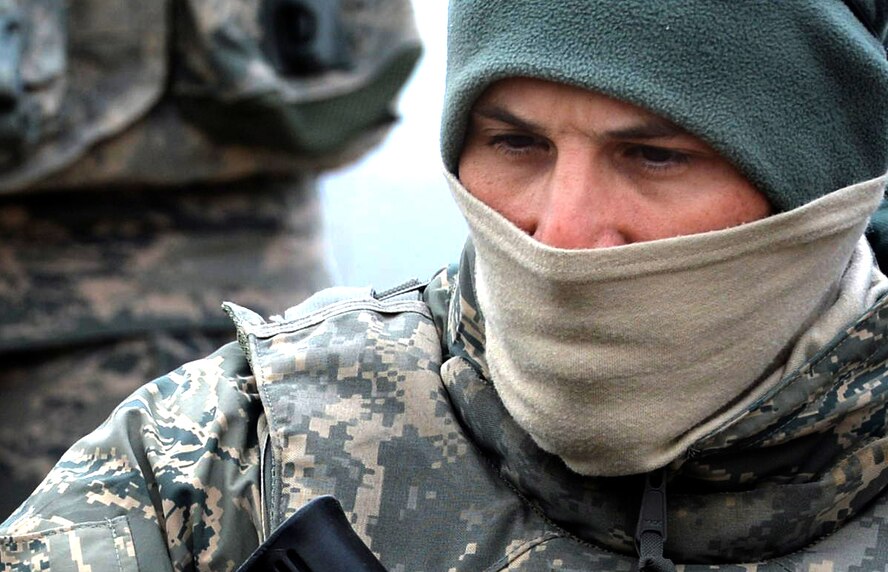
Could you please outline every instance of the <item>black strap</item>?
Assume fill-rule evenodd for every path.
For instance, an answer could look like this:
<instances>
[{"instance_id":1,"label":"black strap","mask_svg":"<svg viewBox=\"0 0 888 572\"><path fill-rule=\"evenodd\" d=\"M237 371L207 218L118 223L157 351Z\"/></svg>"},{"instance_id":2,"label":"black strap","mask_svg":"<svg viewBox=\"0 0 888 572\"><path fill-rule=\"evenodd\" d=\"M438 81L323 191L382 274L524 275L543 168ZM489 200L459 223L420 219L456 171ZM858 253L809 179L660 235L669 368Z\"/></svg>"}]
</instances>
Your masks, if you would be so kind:
<instances>
[{"instance_id":1,"label":"black strap","mask_svg":"<svg viewBox=\"0 0 888 572\"><path fill-rule=\"evenodd\" d=\"M659 469L647 474L636 531L635 541L639 559L636 570L640 572L675 572L675 567L672 561L664 556L664 548L667 535L666 486L663 470Z\"/></svg>"}]
</instances>

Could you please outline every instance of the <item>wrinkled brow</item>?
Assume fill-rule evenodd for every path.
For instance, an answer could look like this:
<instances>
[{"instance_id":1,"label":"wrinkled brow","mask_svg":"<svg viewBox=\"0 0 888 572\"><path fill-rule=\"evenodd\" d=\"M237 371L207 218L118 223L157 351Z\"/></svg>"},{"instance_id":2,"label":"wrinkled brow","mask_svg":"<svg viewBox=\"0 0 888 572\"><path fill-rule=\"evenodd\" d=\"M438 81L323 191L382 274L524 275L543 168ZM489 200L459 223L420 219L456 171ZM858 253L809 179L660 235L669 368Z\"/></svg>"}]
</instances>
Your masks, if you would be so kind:
<instances>
[{"instance_id":1,"label":"wrinkled brow","mask_svg":"<svg viewBox=\"0 0 888 572\"><path fill-rule=\"evenodd\" d=\"M632 122L623 127L608 130L600 134L601 138L641 140L678 137L689 135L687 131L667 120L656 116L649 115ZM486 118L505 123L517 128L534 132L546 132L545 127L534 122L520 117L500 106L493 104L488 104L473 110L473 114Z\"/></svg>"}]
</instances>

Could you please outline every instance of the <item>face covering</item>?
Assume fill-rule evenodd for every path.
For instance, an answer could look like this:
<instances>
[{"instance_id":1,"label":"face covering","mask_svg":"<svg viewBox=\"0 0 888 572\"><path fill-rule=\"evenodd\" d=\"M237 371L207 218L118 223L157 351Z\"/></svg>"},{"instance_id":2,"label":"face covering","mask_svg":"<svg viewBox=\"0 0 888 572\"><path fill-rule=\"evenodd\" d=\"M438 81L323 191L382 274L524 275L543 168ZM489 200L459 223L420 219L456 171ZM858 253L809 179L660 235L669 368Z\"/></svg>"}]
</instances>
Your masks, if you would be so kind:
<instances>
[{"instance_id":1,"label":"face covering","mask_svg":"<svg viewBox=\"0 0 888 572\"><path fill-rule=\"evenodd\" d=\"M476 251L475 278L477 300L484 317L486 337L485 355L492 381L507 410L543 449L562 458L571 469L581 474L612 476L646 472L677 459L693 442L736 415L777 382L795 341L836 301L843 276L870 217L880 202L886 177L843 188L796 209L725 230L602 249L568 250L553 248L536 241L465 190L455 176L448 174L451 190L468 223Z\"/></svg>"}]
</instances>

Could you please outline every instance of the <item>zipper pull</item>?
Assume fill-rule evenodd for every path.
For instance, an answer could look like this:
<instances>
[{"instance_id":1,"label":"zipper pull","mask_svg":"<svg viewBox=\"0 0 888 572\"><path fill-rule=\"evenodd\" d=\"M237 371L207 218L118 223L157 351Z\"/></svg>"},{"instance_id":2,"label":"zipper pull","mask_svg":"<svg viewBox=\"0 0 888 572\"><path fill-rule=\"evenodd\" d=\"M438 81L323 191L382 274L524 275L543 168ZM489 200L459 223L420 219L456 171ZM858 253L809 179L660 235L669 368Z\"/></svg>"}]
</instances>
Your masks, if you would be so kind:
<instances>
[{"instance_id":1,"label":"zipper pull","mask_svg":"<svg viewBox=\"0 0 888 572\"><path fill-rule=\"evenodd\" d=\"M658 469L647 474L635 536L636 549L639 556L639 560L636 568L637 572L675 572L675 567L671 560L664 557L664 547L667 536L666 483L663 469Z\"/></svg>"}]
</instances>

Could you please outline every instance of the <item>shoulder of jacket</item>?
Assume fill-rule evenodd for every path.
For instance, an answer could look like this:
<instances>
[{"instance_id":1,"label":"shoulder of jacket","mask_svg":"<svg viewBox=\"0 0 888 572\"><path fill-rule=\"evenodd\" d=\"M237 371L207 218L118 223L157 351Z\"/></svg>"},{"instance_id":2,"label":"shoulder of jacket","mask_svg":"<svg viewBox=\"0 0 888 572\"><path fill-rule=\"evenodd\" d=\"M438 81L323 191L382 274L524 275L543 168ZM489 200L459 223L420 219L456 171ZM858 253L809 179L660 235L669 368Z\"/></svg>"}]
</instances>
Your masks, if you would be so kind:
<instances>
[{"instance_id":1,"label":"shoulder of jacket","mask_svg":"<svg viewBox=\"0 0 888 572\"><path fill-rule=\"evenodd\" d=\"M422 298L422 294L427 284L414 279L396 287L380 292L368 287L333 287L318 292L299 304L289 308L283 314L270 316L267 320L254 311L226 301L222 306L237 328L238 338L243 345L244 338L251 336L262 338L271 337L279 333L294 331L318 325L334 316L346 313L364 310L382 314L409 312L418 313L431 319L431 312Z\"/></svg>"}]
</instances>

